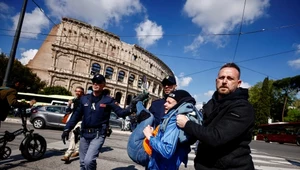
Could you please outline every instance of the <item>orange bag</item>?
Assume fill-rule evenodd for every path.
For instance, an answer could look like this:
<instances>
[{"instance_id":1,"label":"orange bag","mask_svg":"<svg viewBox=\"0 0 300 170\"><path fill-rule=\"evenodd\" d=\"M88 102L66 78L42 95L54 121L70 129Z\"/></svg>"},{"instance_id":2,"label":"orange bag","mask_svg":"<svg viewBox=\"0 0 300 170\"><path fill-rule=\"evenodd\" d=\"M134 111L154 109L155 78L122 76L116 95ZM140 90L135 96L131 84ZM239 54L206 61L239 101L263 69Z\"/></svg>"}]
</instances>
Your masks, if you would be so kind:
<instances>
[{"instance_id":1,"label":"orange bag","mask_svg":"<svg viewBox=\"0 0 300 170\"><path fill-rule=\"evenodd\" d=\"M72 113L69 113L65 114L62 120L62 123L66 124L68 121L71 114Z\"/></svg>"},{"instance_id":2,"label":"orange bag","mask_svg":"<svg viewBox=\"0 0 300 170\"><path fill-rule=\"evenodd\" d=\"M146 153L150 156L152 155L152 147L151 147L148 139L146 137L143 141L143 146ZM157 135L159 128L159 126L157 126L153 132L152 135L155 136Z\"/></svg>"}]
</instances>

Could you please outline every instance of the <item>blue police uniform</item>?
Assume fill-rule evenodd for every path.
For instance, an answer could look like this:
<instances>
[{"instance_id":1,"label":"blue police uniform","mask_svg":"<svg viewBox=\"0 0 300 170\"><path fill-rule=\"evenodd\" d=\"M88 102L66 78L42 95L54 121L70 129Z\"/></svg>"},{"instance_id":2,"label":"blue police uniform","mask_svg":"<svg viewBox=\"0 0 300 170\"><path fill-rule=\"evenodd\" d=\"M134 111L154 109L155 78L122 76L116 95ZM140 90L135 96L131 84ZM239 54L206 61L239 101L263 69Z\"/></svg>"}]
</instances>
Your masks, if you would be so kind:
<instances>
[{"instance_id":1,"label":"blue police uniform","mask_svg":"<svg viewBox=\"0 0 300 170\"><path fill-rule=\"evenodd\" d=\"M153 127L155 127L160 124L161 120L165 114L164 111L165 113L164 103L165 105L166 99L164 98L160 99L158 99L152 102L150 107L149 110L152 113L154 117Z\"/></svg>"},{"instance_id":2,"label":"blue police uniform","mask_svg":"<svg viewBox=\"0 0 300 170\"><path fill-rule=\"evenodd\" d=\"M114 111L117 115L122 117L126 116L130 114L130 108L123 109L119 106L115 104L115 100L109 96L101 94L100 96L96 97L92 94L80 97L80 102L79 107L74 111L73 115L66 125L65 128L66 131L73 129L77 122L82 119L81 131L80 146L79 150L80 154L79 153L80 159L80 164L81 170L92 169L96 169L96 160L104 142L106 137L106 132L109 125L109 120L111 111Z\"/></svg>"},{"instance_id":3,"label":"blue police uniform","mask_svg":"<svg viewBox=\"0 0 300 170\"><path fill-rule=\"evenodd\" d=\"M153 114L154 118L153 128L160 124L161 120L164 116L165 114L165 110L164 105L168 96L169 95L165 95L164 98L153 101L149 109L149 111ZM171 76L168 76L164 78L161 83L163 86L170 85L168 86L176 85L176 81L175 77Z\"/></svg>"}]
</instances>

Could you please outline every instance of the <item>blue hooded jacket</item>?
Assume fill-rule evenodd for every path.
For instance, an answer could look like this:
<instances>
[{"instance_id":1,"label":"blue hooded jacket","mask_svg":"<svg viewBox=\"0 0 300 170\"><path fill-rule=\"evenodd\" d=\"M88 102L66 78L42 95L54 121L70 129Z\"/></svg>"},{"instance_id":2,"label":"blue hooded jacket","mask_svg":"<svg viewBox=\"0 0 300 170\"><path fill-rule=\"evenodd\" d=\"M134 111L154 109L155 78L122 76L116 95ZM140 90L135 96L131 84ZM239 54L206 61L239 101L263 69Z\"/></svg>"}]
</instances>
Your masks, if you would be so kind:
<instances>
[{"instance_id":1,"label":"blue hooded jacket","mask_svg":"<svg viewBox=\"0 0 300 170\"><path fill-rule=\"evenodd\" d=\"M173 116L169 120L164 130L160 127L158 132L155 137L150 137L150 144L152 148L152 155L149 162L148 167L150 169L170 169L175 170L179 169L180 164L183 163L187 166L188 156L189 152L191 151L189 143L179 143L178 140L180 129L176 124L176 115L182 113L186 113L187 110L190 111L190 106L189 108L190 102L185 104L181 105L178 109L174 108L167 113L162 119L166 119L170 116ZM174 114L173 112L178 112Z\"/></svg>"}]
</instances>

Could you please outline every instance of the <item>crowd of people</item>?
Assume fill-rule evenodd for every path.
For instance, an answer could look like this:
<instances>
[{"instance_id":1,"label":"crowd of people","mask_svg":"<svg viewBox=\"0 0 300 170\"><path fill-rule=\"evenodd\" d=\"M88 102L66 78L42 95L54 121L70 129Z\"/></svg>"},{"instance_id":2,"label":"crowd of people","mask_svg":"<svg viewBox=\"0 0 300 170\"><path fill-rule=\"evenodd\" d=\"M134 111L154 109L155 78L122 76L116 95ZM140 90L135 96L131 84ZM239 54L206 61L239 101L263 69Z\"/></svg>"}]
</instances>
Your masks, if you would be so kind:
<instances>
[{"instance_id":1,"label":"crowd of people","mask_svg":"<svg viewBox=\"0 0 300 170\"><path fill-rule=\"evenodd\" d=\"M249 145L252 138L252 131L254 127L254 111L251 105L248 101L248 90L240 87L241 83L241 72L239 67L234 63L227 63L219 69L216 79L216 90L210 100L203 107L201 111L195 107L196 102L189 92L177 88L176 78L170 75L164 78L161 82L164 94L163 98L153 101L148 109L144 107L144 101L149 98L149 92L144 92L133 98L128 107L123 109L116 103L115 99L105 92L106 81L104 76L100 74L94 75L89 93L84 95L84 89L78 86L75 91L76 95L76 99L69 103L69 111L73 113L67 123L61 136L64 143L69 139L69 134L71 133L69 148L61 160L68 161L71 156L79 156L81 170L97 169L97 164L96 160L108 134L110 113L114 111L118 116L123 117L134 115L134 120L136 124L128 140L127 149L128 156L136 163L145 167L145 169L161 170L170 169L174 170L179 169L181 164L187 165L188 155L191 150L189 147L197 141L197 147L196 156L194 160L194 167L198 170L254 170L254 166ZM16 81L13 90L10 94L4 93L7 89L1 90L1 101L7 98L6 107L19 104L16 100L16 88L21 84ZM35 101L32 101L28 106L33 105ZM76 132L80 134L78 138Z\"/></svg>"}]
</instances>

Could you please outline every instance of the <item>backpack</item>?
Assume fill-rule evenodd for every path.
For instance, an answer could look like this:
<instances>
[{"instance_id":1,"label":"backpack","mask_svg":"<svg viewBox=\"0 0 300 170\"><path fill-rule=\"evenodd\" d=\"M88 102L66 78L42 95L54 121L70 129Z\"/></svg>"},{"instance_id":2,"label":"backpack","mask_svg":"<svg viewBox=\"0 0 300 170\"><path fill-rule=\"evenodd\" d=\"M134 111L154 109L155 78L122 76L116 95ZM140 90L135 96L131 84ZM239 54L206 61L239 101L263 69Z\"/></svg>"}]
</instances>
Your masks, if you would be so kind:
<instances>
[{"instance_id":1,"label":"backpack","mask_svg":"<svg viewBox=\"0 0 300 170\"><path fill-rule=\"evenodd\" d=\"M200 125L202 125L203 117L202 113L198 110L197 110L193 104L189 103L182 103L177 109L171 113L168 118L164 119L161 125L162 132L163 130L164 132L169 121L174 114L182 114L186 115L189 120L194 122ZM178 139L179 143L188 143L191 145L193 144L198 140L194 137L189 135L181 129L179 129L179 134Z\"/></svg>"},{"instance_id":2,"label":"backpack","mask_svg":"<svg viewBox=\"0 0 300 170\"><path fill-rule=\"evenodd\" d=\"M0 117L0 121L4 121L6 118L10 110L10 108L9 104L7 100L7 96L3 96L5 95L7 95L3 93L3 90L7 90L10 88L8 87L0 87L0 106L1 110Z\"/></svg>"}]
</instances>

